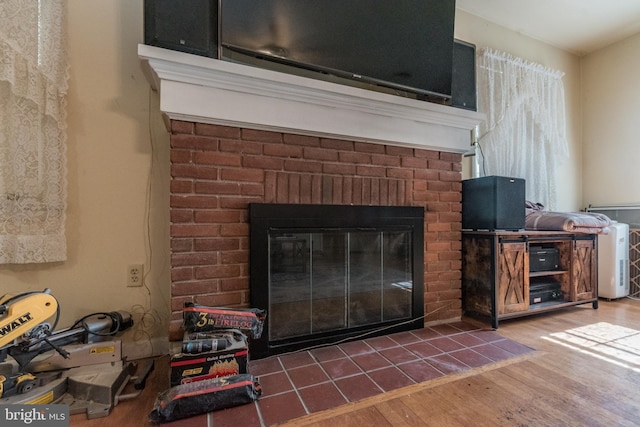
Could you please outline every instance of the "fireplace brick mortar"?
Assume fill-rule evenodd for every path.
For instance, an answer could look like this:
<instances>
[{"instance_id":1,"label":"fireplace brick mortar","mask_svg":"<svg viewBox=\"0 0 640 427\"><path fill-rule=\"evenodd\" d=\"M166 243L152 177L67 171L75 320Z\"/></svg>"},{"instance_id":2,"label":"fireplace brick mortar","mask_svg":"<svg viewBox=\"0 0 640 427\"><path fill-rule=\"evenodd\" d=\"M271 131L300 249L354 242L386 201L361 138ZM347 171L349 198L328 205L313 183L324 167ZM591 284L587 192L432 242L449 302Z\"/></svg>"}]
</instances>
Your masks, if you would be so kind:
<instances>
[{"instance_id":1,"label":"fireplace brick mortar","mask_svg":"<svg viewBox=\"0 0 640 427\"><path fill-rule=\"evenodd\" d=\"M169 336L174 342L182 339L182 306L187 301L210 306L249 307L249 234L248 207L250 203L268 203L421 206L425 209L424 285L425 324L461 318L461 154L370 143L316 137L173 120L171 124L171 194L170 198L171 240L171 318Z\"/></svg>"}]
</instances>

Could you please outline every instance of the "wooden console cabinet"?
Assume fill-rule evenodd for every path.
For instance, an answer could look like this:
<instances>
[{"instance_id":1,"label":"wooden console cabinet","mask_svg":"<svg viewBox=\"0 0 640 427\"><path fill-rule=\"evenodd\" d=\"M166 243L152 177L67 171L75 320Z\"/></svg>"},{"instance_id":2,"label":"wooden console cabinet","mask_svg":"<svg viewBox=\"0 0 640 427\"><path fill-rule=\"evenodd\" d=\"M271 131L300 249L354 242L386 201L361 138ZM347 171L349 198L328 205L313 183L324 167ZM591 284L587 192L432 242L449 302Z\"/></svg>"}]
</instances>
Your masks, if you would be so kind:
<instances>
[{"instance_id":1,"label":"wooden console cabinet","mask_svg":"<svg viewBox=\"0 0 640 427\"><path fill-rule=\"evenodd\" d=\"M497 328L499 320L534 314L580 304L592 303L594 310L598 305L597 278L597 235L548 231L462 231L462 302L464 315L489 318L493 328ZM532 248L552 250L557 256L557 262L545 269L530 270L530 256ZM538 298L532 298L529 289L537 284L550 284L559 287L551 299L540 302Z\"/></svg>"}]
</instances>

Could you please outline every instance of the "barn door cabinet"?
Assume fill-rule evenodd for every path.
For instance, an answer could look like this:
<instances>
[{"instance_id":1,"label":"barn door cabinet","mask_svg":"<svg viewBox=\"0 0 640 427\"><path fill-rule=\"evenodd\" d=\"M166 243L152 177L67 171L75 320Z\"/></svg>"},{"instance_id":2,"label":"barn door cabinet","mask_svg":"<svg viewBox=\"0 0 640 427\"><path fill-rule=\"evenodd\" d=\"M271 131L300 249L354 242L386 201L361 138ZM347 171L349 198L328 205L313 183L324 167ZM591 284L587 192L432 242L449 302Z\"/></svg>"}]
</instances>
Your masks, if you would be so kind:
<instances>
[{"instance_id":1,"label":"barn door cabinet","mask_svg":"<svg viewBox=\"0 0 640 427\"><path fill-rule=\"evenodd\" d=\"M580 304L590 303L597 309L597 235L580 233L533 231L464 231L462 235L462 298L464 315L489 319L493 328L497 328L499 320L540 313Z\"/></svg>"}]
</instances>

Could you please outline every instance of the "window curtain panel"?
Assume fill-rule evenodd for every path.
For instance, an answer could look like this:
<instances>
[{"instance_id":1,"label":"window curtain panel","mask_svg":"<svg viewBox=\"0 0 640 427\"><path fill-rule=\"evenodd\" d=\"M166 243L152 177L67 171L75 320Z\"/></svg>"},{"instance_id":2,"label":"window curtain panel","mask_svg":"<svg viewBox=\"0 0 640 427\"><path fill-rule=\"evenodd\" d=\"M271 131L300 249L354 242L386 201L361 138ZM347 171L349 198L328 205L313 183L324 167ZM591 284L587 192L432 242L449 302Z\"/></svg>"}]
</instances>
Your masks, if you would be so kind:
<instances>
[{"instance_id":1,"label":"window curtain panel","mask_svg":"<svg viewBox=\"0 0 640 427\"><path fill-rule=\"evenodd\" d=\"M541 204L550 209L555 209L557 205L557 171L562 162L568 158L568 146L566 131L564 86L562 80L564 73L491 49L485 48L478 51L478 88L479 110L486 114L487 120L480 126L480 143L484 175L494 175L521 178L526 180L526 199Z\"/></svg>"},{"instance_id":2,"label":"window curtain panel","mask_svg":"<svg viewBox=\"0 0 640 427\"><path fill-rule=\"evenodd\" d=\"M68 77L65 33L65 0L60 0L0 1L0 264L13 264L53 262L66 260L65 222L66 218L66 98Z\"/></svg>"}]
</instances>

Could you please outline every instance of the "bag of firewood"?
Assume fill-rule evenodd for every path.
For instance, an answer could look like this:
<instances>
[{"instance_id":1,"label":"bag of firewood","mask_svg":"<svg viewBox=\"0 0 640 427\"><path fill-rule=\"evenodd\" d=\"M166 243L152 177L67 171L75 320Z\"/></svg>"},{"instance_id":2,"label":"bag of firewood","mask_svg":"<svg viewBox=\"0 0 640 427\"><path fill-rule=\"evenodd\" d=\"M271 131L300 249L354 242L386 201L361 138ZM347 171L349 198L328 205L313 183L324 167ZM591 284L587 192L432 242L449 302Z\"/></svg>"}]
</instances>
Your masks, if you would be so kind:
<instances>
[{"instance_id":1,"label":"bag of firewood","mask_svg":"<svg viewBox=\"0 0 640 427\"><path fill-rule=\"evenodd\" d=\"M238 329L249 332L252 338L257 339L261 336L266 315L266 311L254 308L236 308L208 307L188 302L184 304L183 313L183 326L186 332L190 333L199 332L211 332L222 329Z\"/></svg>"},{"instance_id":2,"label":"bag of firewood","mask_svg":"<svg viewBox=\"0 0 640 427\"><path fill-rule=\"evenodd\" d=\"M150 421L156 423L167 422L244 404L250 403L258 399L262 392L258 379L250 374L241 374L233 376L214 378L178 385L171 388L159 394L149 415Z\"/></svg>"}]
</instances>

